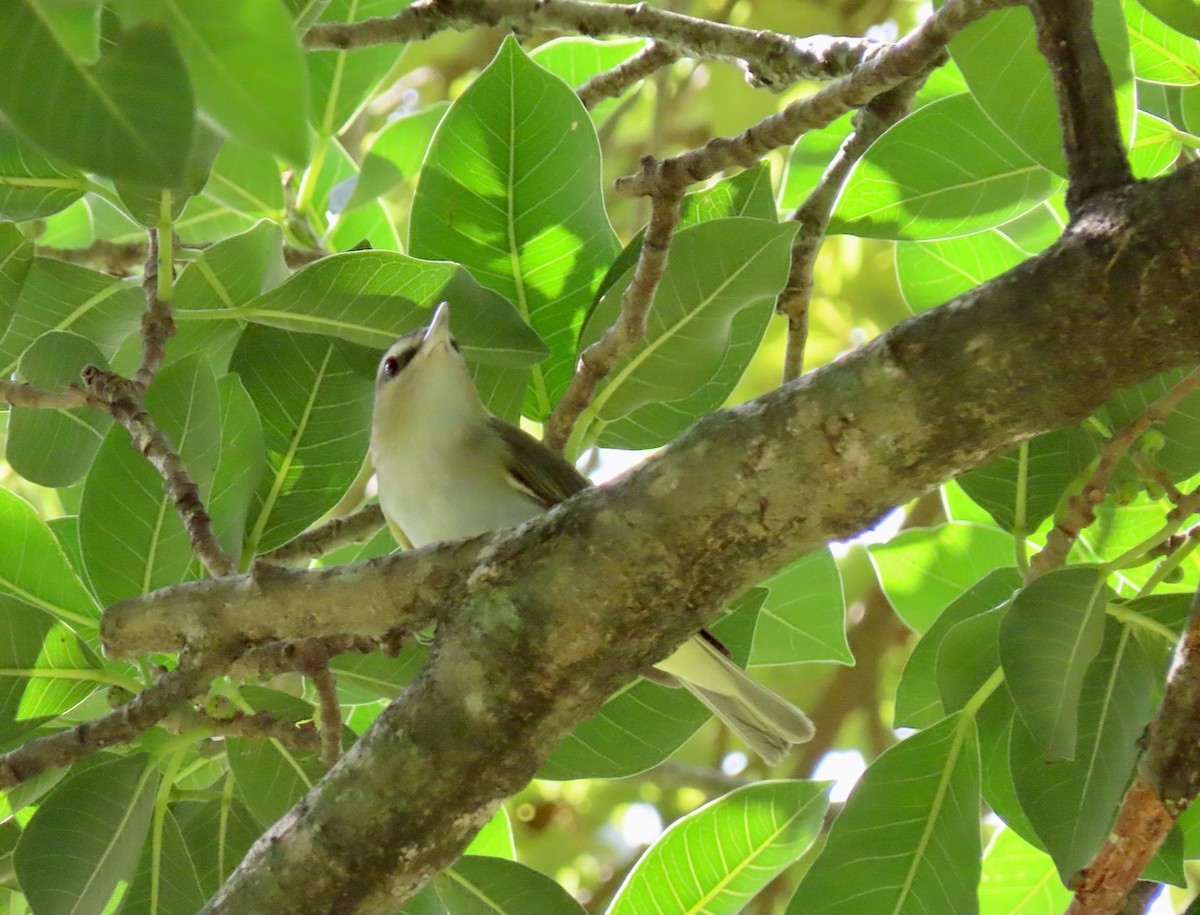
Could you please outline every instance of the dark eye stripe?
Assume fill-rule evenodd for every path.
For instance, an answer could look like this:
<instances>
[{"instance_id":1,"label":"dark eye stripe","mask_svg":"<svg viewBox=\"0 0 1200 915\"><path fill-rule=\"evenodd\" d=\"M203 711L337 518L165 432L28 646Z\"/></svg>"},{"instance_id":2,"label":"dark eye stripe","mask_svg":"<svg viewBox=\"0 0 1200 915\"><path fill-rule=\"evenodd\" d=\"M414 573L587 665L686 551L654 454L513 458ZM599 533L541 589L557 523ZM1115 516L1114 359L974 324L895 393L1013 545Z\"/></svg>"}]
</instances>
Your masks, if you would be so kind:
<instances>
[{"instance_id":1,"label":"dark eye stripe","mask_svg":"<svg viewBox=\"0 0 1200 915\"><path fill-rule=\"evenodd\" d=\"M394 378L410 363L416 352L415 348L397 354L387 356L383 361L381 367L381 374L388 379Z\"/></svg>"}]
</instances>

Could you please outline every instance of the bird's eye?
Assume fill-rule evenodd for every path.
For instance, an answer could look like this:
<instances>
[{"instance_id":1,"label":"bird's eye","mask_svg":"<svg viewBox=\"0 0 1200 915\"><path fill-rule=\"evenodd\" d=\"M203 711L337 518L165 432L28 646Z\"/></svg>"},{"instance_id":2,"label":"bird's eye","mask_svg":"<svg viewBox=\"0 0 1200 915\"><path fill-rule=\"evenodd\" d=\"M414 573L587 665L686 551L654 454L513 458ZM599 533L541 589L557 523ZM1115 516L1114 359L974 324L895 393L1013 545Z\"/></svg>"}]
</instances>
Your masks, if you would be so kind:
<instances>
[{"instance_id":1,"label":"bird's eye","mask_svg":"<svg viewBox=\"0 0 1200 915\"><path fill-rule=\"evenodd\" d=\"M387 378L393 378L398 374L402 367L401 359L393 355L385 358L382 365L382 374Z\"/></svg>"}]
</instances>

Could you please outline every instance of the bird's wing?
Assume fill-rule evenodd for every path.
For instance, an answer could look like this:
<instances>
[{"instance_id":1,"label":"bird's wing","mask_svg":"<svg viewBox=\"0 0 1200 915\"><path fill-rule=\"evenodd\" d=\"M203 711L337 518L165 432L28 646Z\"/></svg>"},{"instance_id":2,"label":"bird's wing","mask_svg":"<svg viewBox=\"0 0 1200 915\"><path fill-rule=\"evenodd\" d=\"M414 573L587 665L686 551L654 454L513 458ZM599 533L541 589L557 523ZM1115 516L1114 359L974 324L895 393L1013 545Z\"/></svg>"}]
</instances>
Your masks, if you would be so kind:
<instances>
[{"instance_id":1,"label":"bird's wing","mask_svg":"<svg viewBox=\"0 0 1200 915\"><path fill-rule=\"evenodd\" d=\"M590 481L565 459L548 448L523 430L496 417L490 417L491 426L508 447L506 451L509 457L507 469L517 483L529 493L530 497L547 509L591 486Z\"/></svg>"}]
</instances>

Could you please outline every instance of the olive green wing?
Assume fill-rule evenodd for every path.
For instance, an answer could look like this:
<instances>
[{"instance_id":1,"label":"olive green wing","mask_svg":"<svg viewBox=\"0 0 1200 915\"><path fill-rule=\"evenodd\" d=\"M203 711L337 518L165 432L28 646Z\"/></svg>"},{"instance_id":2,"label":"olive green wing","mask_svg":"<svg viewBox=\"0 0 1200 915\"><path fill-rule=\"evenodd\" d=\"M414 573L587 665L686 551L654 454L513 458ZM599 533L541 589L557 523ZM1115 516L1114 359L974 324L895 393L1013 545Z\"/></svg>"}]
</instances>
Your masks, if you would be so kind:
<instances>
[{"instance_id":1,"label":"olive green wing","mask_svg":"<svg viewBox=\"0 0 1200 915\"><path fill-rule=\"evenodd\" d=\"M548 448L523 430L496 417L490 417L491 426L507 446L508 470L515 482L525 489L535 501L548 508L591 486L590 481L565 459Z\"/></svg>"}]
</instances>

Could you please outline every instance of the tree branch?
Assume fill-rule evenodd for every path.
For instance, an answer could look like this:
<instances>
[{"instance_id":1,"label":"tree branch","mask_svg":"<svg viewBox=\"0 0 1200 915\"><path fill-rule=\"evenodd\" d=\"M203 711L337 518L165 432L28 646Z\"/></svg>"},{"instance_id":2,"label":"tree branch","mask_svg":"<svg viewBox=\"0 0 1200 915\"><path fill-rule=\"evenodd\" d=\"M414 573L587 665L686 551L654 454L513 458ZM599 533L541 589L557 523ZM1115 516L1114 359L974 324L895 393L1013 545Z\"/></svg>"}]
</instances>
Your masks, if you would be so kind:
<instances>
[{"instance_id":1,"label":"tree branch","mask_svg":"<svg viewBox=\"0 0 1200 915\"><path fill-rule=\"evenodd\" d=\"M274 550L259 557L259 562L283 566L302 565L344 545L369 539L384 523L385 519L378 503L371 503L360 510L344 517L336 518L300 535Z\"/></svg>"},{"instance_id":2,"label":"tree branch","mask_svg":"<svg viewBox=\"0 0 1200 915\"><path fill-rule=\"evenodd\" d=\"M170 306L171 273L173 266L171 255L173 239L168 236L165 240L160 240L158 230L150 230L147 259L145 265L143 288L147 303L147 310L142 320L141 332L143 343L143 353L141 363L133 377L134 383L144 390L149 384L165 359L165 348L167 340L175 334L175 325ZM166 291L160 292L160 271L165 274Z\"/></svg>"},{"instance_id":3,"label":"tree branch","mask_svg":"<svg viewBox=\"0 0 1200 915\"><path fill-rule=\"evenodd\" d=\"M574 0L420 0L393 17L368 19L352 24L331 23L314 25L303 37L307 49L344 49L384 43L422 40L446 29L463 30L486 26L524 32L552 29L588 36L617 35L654 38L675 46L686 57L743 60L755 84L781 90L800 79L827 79L849 72L876 43L871 40L822 36L800 39L764 30L752 30L696 18L641 3L624 5Z\"/></svg>"},{"instance_id":4,"label":"tree branch","mask_svg":"<svg viewBox=\"0 0 1200 915\"><path fill-rule=\"evenodd\" d=\"M430 663L301 804L263 836L210 905L211 912L314 910L392 911L456 856L504 798L523 785L570 727L595 711L616 688L667 653L734 596L798 555L869 525L883 513L1023 439L1088 416L1118 389L1200 356L1200 223L1190 217L1200 196L1200 166L1192 165L1171 176L1092 200L1090 217L1076 221L1048 251L938 309L923 312L842 358L739 408L710 415L652 460L613 485L587 491L522 528L338 570L278 573L296 606L282 608L275 580L203 583L235 589L219 617L259 620L266 604L327 627L330 607L383 624L436 613L440 621ZM167 617L195 584L141 598L142 615ZM206 630L200 617L186 623L197 634Z\"/></svg>"},{"instance_id":5,"label":"tree branch","mask_svg":"<svg viewBox=\"0 0 1200 915\"><path fill-rule=\"evenodd\" d=\"M88 393L73 386L58 392L47 391L27 383L8 380L0 380L0 399L14 406L41 409L70 409L90 405L103 407Z\"/></svg>"},{"instance_id":6,"label":"tree branch","mask_svg":"<svg viewBox=\"0 0 1200 915\"><path fill-rule=\"evenodd\" d=\"M1119 129L1112 79L1100 52L1092 26L1092 0L1032 0L1029 4L1037 25L1039 49L1047 61L1053 78L1068 169L1067 209L1073 218L1081 206L1097 193L1130 184L1134 180Z\"/></svg>"}]
</instances>

